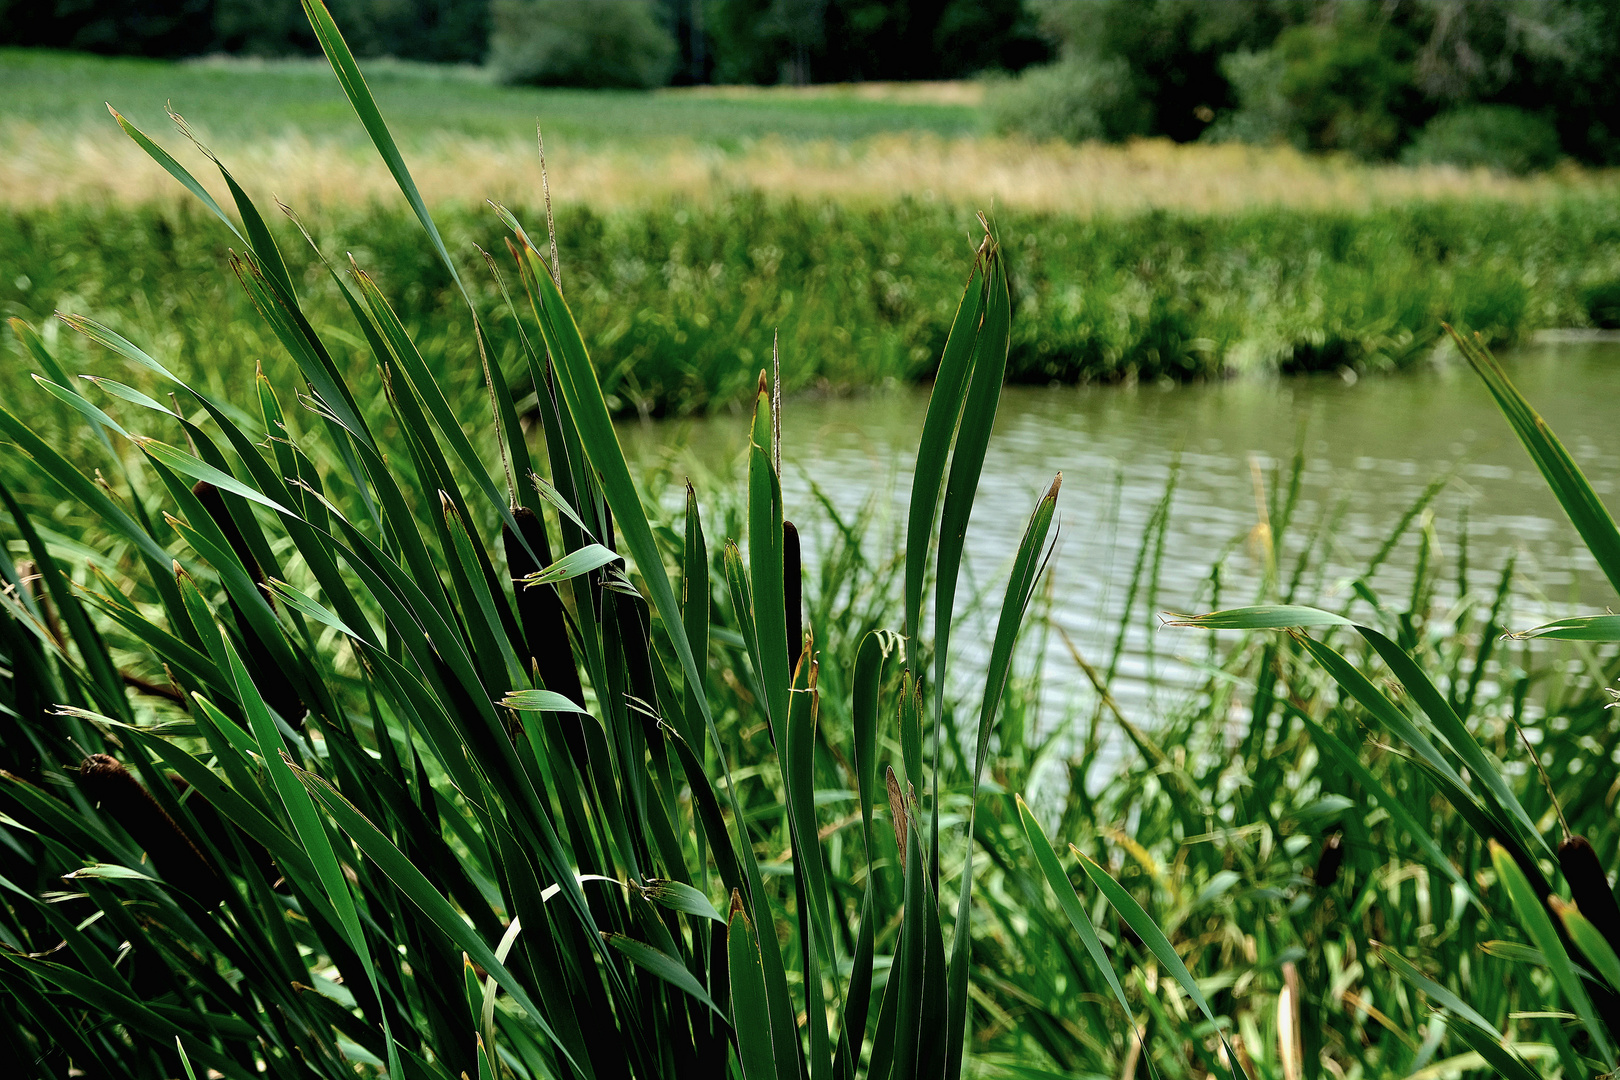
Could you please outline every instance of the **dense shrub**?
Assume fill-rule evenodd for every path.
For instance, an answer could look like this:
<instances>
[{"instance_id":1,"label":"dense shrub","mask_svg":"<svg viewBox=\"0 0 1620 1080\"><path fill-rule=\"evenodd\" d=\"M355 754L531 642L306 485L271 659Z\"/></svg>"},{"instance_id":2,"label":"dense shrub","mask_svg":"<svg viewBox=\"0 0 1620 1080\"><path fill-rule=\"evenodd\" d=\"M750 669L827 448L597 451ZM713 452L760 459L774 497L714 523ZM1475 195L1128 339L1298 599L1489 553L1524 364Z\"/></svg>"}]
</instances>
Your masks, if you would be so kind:
<instances>
[{"instance_id":1,"label":"dense shrub","mask_svg":"<svg viewBox=\"0 0 1620 1080\"><path fill-rule=\"evenodd\" d=\"M668 83L675 60L675 43L650 0L494 0L490 63L499 78L506 83L580 87L645 89Z\"/></svg>"},{"instance_id":2,"label":"dense shrub","mask_svg":"<svg viewBox=\"0 0 1620 1080\"><path fill-rule=\"evenodd\" d=\"M1557 129L1546 118L1510 106L1482 105L1465 107L1442 113L1430 122L1402 155L1408 163L1435 163L1488 168L1518 175L1549 168L1561 155Z\"/></svg>"},{"instance_id":3,"label":"dense shrub","mask_svg":"<svg viewBox=\"0 0 1620 1080\"><path fill-rule=\"evenodd\" d=\"M1620 6L1609 0L1541 0L1535 3L1458 0L1376 3L1366 0L1252 0L1214 4L1199 0L1034 0L1033 5L1064 60L1122 61L1146 118L1145 133L1185 141L1201 138L1289 142L1304 148L1346 151L1372 158L1396 157L1438 113L1484 105L1506 106L1548 118L1563 153L1592 164L1620 162L1620 83L1612 77L1620 51Z\"/></svg>"},{"instance_id":4,"label":"dense shrub","mask_svg":"<svg viewBox=\"0 0 1620 1080\"><path fill-rule=\"evenodd\" d=\"M1591 324L1597 328L1611 330L1620 329L1620 279L1608 279L1589 284L1581 290L1580 302Z\"/></svg>"},{"instance_id":5,"label":"dense shrub","mask_svg":"<svg viewBox=\"0 0 1620 1080\"><path fill-rule=\"evenodd\" d=\"M988 95L987 105L994 129L1003 133L1020 133L1036 139L1097 140L1116 141L1146 131L1147 107L1134 91L1126 65L1117 58L1097 61L1072 60L1032 69L1016 80L996 81Z\"/></svg>"}]
</instances>

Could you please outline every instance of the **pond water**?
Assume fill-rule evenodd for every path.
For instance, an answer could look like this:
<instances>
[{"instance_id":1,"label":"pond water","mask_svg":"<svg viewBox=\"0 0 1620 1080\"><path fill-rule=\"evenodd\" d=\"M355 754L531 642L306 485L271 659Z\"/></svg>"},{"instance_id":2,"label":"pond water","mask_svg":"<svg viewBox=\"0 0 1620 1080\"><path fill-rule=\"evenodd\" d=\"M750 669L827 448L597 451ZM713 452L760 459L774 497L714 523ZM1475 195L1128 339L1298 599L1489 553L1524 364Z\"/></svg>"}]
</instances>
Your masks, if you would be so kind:
<instances>
[{"instance_id":1,"label":"pond water","mask_svg":"<svg viewBox=\"0 0 1620 1080\"><path fill-rule=\"evenodd\" d=\"M1428 508L1448 576L1454 582L1464 516L1471 589L1490 591L1509 553L1517 553L1522 578L1510 620L1517 627L1615 603L1609 588L1479 380L1459 359L1400 375L1348 381L1338 376L1236 381L1187 386L1006 388L1000 406L967 538L968 574L991 589L985 628L957 633L968 671L989 634L1011 557L1040 493L1061 470L1061 544L1052 565L1053 618L1095 667L1108 665L1142 540L1176 472L1154 596L1136 597L1113 690L1127 716L1145 723L1195 678L1208 644L1205 632L1161 626L1158 612L1208 610L1211 567L1224 555L1219 602L1226 607L1253 602L1264 549L1256 545L1257 483L1268 488L1302 446L1306 462L1299 505L1279 558L1286 571L1311 531L1328 522L1322 589L1302 602L1342 606L1350 576L1359 575L1433 479L1453 477ZM927 392L925 387L846 398L796 397L783 405L784 507L806 535L807 563L818 539L812 481L847 515L876 499L872 544L894 547L896 523L903 525ZM1601 495L1610 500L1620 468L1620 342L1570 341L1521 348L1501 358L1515 382L1553 426ZM633 460L673 459L675 470L724 475L744 459L747 419L741 414L704 420L625 425L620 434ZM1060 713L1089 711L1095 695L1059 635L1047 645L1048 707ZM1421 538L1413 528L1370 581L1394 607L1409 589Z\"/></svg>"}]
</instances>

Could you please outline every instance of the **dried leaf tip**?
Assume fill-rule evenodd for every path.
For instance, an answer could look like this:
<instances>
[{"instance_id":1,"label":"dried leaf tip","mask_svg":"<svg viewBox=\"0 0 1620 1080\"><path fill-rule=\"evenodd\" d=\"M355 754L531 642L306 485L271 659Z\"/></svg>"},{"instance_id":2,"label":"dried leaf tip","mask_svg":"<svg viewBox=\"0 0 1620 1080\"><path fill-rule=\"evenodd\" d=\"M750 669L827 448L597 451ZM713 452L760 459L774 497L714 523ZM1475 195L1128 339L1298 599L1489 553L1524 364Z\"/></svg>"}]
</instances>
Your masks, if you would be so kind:
<instances>
[{"instance_id":1,"label":"dried leaf tip","mask_svg":"<svg viewBox=\"0 0 1620 1080\"><path fill-rule=\"evenodd\" d=\"M764 395L768 393L769 386L766 371L761 369L759 375L756 395Z\"/></svg>"},{"instance_id":2,"label":"dried leaf tip","mask_svg":"<svg viewBox=\"0 0 1620 1080\"><path fill-rule=\"evenodd\" d=\"M1047 499L1054 500L1057 498L1062 484L1063 475L1060 470L1055 476L1045 496Z\"/></svg>"},{"instance_id":3,"label":"dried leaf tip","mask_svg":"<svg viewBox=\"0 0 1620 1080\"><path fill-rule=\"evenodd\" d=\"M907 847L906 843L908 824L905 802L898 780L891 766L887 767L885 780L893 828L900 857L902 872L904 871L907 857Z\"/></svg>"},{"instance_id":4,"label":"dried leaf tip","mask_svg":"<svg viewBox=\"0 0 1620 1080\"><path fill-rule=\"evenodd\" d=\"M744 914L745 921L746 915L744 905L738 889L734 888L731 893L728 915L728 921L740 913Z\"/></svg>"}]
</instances>

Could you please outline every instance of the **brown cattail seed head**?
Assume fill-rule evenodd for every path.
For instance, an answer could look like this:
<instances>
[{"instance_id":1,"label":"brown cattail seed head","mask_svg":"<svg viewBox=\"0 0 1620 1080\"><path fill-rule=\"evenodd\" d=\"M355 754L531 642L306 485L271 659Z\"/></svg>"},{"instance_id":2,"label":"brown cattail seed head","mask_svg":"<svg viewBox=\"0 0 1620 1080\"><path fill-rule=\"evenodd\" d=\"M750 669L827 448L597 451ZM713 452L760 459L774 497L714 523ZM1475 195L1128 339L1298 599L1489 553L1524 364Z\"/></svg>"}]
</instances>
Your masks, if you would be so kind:
<instances>
[{"instance_id":1,"label":"brown cattail seed head","mask_svg":"<svg viewBox=\"0 0 1620 1080\"><path fill-rule=\"evenodd\" d=\"M1571 834L1559 846L1557 852L1561 870L1570 887L1571 895L1583 915L1601 932L1612 948L1620 952L1620 910L1605 872L1591 844L1580 834Z\"/></svg>"},{"instance_id":2,"label":"brown cattail seed head","mask_svg":"<svg viewBox=\"0 0 1620 1080\"><path fill-rule=\"evenodd\" d=\"M1336 832L1327 837L1323 844L1314 876L1315 886L1320 889L1331 887L1336 882L1344 857L1343 834Z\"/></svg>"},{"instance_id":3,"label":"brown cattail seed head","mask_svg":"<svg viewBox=\"0 0 1620 1080\"><path fill-rule=\"evenodd\" d=\"M194 842L174 821L121 762L107 754L95 754L85 759L78 772L78 784L87 796L101 805L147 853L165 881L190 895L205 907L213 907L225 897L224 883Z\"/></svg>"},{"instance_id":4,"label":"brown cattail seed head","mask_svg":"<svg viewBox=\"0 0 1620 1080\"><path fill-rule=\"evenodd\" d=\"M789 667L795 670L804 648L801 548L799 533L792 521L783 521L783 542L784 594Z\"/></svg>"}]
</instances>

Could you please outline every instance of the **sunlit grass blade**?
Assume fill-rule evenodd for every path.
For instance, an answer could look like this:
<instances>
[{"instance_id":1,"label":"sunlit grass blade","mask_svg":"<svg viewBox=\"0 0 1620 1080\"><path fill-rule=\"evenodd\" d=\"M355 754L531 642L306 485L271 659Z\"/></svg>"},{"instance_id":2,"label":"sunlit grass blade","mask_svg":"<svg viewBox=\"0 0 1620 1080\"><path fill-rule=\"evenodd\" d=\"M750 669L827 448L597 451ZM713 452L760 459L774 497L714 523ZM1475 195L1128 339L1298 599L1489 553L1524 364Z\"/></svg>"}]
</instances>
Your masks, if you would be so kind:
<instances>
[{"instance_id":1,"label":"sunlit grass blade","mask_svg":"<svg viewBox=\"0 0 1620 1080\"><path fill-rule=\"evenodd\" d=\"M942 354L926 412L912 484L907 535L918 540L907 544L905 595L907 658L912 665L918 653L922 598L941 487L960 416L986 298L985 261L982 253L977 255Z\"/></svg>"},{"instance_id":2,"label":"sunlit grass blade","mask_svg":"<svg viewBox=\"0 0 1620 1080\"><path fill-rule=\"evenodd\" d=\"M302 0L305 14L343 90L372 141L408 202L450 275L472 308L472 300L449 253L352 53L326 6L324 0Z\"/></svg>"},{"instance_id":3,"label":"sunlit grass blade","mask_svg":"<svg viewBox=\"0 0 1620 1080\"><path fill-rule=\"evenodd\" d=\"M1119 976L1103 947L1089 916L1083 907L1044 831L1020 794L1017 798L1017 806L1023 831L1050 890L1108 985L1125 1018L1132 1023L1133 1036L1140 1039L1141 1035L1135 1029L1132 1011Z\"/></svg>"},{"instance_id":4,"label":"sunlit grass blade","mask_svg":"<svg viewBox=\"0 0 1620 1080\"><path fill-rule=\"evenodd\" d=\"M1543 638L1554 640L1605 642L1620 641L1620 615L1576 616L1559 620L1510 634L1511 638L1520 639Z\"/></svg>"},{"instance_id":5,"label":"sunlit grass blade","mask_svg":"<svg viewBox=\"0 0 1620 1080\"><path fill-rule=\"evenodd\" d=\"M1249 630L1282 629L1354 625L1350 619L1317 608L1289 605L1273 605L1241 608L1196 615L1184 614L1167 614L1167 625L1179 627L1192 627L1211 630Z\"/></svg>"},{"instance_id":6,"label":"sunlit grass blade","mask_svg":"<svg viewBox=\"0 0 1620 1080\"><path fill-rule=\"evenodd\" d=\"M1071 850L1087 874L1124 921L1171 975L1221 1037L1223 1044L1227 1043L1224 1029L1212 1010L1205 996L1171 943L1157 924L1131 895L1099 864L1071 845ZM1234 1079L1246 1075L1228 1043L1226 1049L1229 1072Z\"/></svg>"},{"instance_id":7,"label":"sunlit grass blade","mask_svg":"<svg viewBox=\"0 0 1620 1080\"><path fill-rule=\"evenodd\" d=\"M1549 903L1561 920L1571 940L1612 989L1620 992L1620 959L1603 935L1591 921L1574 906L1566 904L1556 898L1549 898Z\"/></svg>"}]
</instances>

